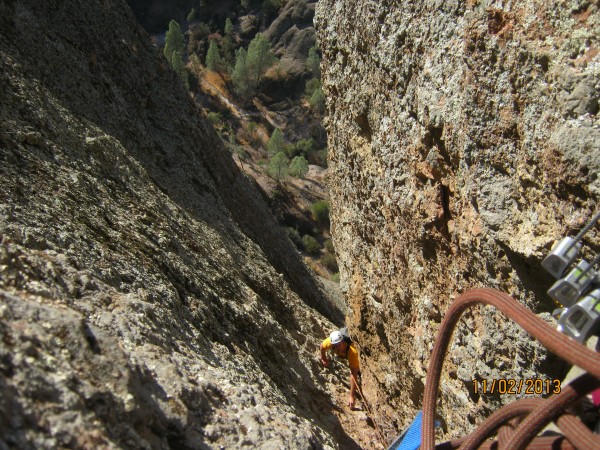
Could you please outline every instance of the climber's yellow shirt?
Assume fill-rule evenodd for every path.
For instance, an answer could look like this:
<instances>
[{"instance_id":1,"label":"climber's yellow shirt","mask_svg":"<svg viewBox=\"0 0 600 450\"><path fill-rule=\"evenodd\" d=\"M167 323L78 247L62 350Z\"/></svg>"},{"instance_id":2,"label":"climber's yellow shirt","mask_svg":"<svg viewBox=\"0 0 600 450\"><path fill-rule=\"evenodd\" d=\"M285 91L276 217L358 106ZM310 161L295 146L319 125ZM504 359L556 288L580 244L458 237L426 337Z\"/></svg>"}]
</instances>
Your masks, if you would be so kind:
<instances>
[{"instance_id":1,"label":"climber's yellow shirt","mask_svg":"<svg viewBox=\"0 0 600 450\"><path fill-rule=\"evenodd\" d=\"M351 369L359 369L359 357L358 352L355 347L354 344L350 344L348 349L347 356L348 364ZM326 351L332 350L333 345L331 344L331 340L328 336L322 343L322 348ZM343 359L347 358L345 352L338 352L334 350L337 356Z\"/></svg>"}]
</instances>

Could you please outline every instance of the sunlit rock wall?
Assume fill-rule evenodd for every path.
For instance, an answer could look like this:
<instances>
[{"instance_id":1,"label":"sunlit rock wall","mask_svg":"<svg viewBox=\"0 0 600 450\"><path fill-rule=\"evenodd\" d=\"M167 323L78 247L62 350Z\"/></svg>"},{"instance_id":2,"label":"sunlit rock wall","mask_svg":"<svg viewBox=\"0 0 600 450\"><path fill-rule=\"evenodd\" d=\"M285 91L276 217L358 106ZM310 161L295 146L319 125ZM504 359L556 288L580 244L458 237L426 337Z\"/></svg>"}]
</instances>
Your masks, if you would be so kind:
<instances>
[{"instance_id":1,"label":"sunlit rock wall","mask_svg":"<svg viewBox=\"0 0 600 450\"><path fill-rule=\"evenodd\" d=\"M362 347L366 389L377 404L378 422L390 435L407 424L421 404L428 359L438 325L453 297L474 286L494 287L511 295L547 318L554 307L544 292L552 281L539 264L555 239L577 232L595 211L600 193L600 127L597 114L600 73L598 34L600 19L597 3L577 1L414 1L320 0L315 21L323 59L322 70L327 101L333 237L341 269L341 282L351 309L348 321ZM444 430L454 435L465 431L501 402L512 400L514 396L479 396L473 392L472 379L544 377L559 374L563 368L501 316L488 310L467 316L446 361L442 385L442 414L448 423ZM587 237L587 255L598 248L597 233Z\"/></svg>"}]
</instances>

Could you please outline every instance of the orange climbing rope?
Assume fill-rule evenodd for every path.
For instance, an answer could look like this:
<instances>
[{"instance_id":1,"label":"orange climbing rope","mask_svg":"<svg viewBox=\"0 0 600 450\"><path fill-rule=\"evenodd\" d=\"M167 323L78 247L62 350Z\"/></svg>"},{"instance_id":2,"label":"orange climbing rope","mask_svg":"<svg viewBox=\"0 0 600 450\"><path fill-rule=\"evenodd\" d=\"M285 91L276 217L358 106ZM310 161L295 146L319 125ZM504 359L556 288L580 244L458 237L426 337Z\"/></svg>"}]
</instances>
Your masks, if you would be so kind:
<instances>
[{"instance_id":1,"label":"orange climbing rope","mask_svg":"<svg viewBox=\"0 0 600 450\"><path fill-rule=\"evenodd\" d=\"M479 304L486 304L494 306L519 325L533 337L540 341L546 348L570 363L579 366L587 372L562 389L561 393L544 400L540 399L525 399L506 405L483 422L475 431L465 438L444 443L434 448L445 449L506 448L518 450L523 449L579 448L583 449L600 448L600 437L592 433L575 417L564 413L565 409L585 395L600 386L600 355L549 326L531 311L508 295L493 289L483 288L470 290L457 298L450 307L439 329L428 369L423 404L422 449L429 450L435 447L434 423L437 393L439 386L444 358L451 339L453 330L462 314L467 308ZM553 419L565 436L553 436L535 437ZM511 431L510 422L521 417L526 417ZM498 431L498 441L485 441L492 436Z\"/></svg>"}]
</instances>

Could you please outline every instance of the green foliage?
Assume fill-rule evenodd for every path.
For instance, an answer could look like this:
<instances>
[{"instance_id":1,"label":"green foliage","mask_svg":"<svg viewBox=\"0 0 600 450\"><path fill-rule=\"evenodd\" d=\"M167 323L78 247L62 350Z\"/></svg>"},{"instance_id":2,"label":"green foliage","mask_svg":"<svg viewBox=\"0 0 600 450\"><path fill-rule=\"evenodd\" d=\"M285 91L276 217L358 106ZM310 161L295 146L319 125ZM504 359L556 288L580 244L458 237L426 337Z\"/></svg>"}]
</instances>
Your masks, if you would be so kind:
<instances>
[{"instance_id":1,"label":"green foliage","mask_svg":"<svg viewBox=\"0 0 600 450\"><path fill-rule=\"evenodd\" d=\"M232 128L228 128L228 144L229 150L239 158L240 164L243 170L244 163L248 158L248 154L244 150L242 145L238 144L235 130Z\"/></svg>"},{"instance_id":2,"label":"green foliage","mask_svg":"<svg viewBox=\"0 0 600 450\"><path fill-rule=\"evenodd\" d=\"M322 149L317 149L313 147L309 152L306 157L310 164L314 164L323 167L327 167L327 156L328 150L326 146Z\"/></svg>"},{"instance_id":3,"label":"green foliage","mask_svg":"<svg viewBox=\"0 0 600 450\"><path fill-rule=\"evenodd\" d=\"M315 221L320 225L324 227L328 227L330 219L329 218L329 202L325 201L318 201L312 205L311 210L312 216Z\"/></svg>"},{"instance_id":4,"label":"green foliage","mask_svg":"<svg viewBox=\"0 0 600 450\"><path fill-rule=\"evenodd\" d=\"M184 53L185 47L185 43L183 34L179 25L175 20L171 20L169 24L169 29L166 34L165 41L165 46L163 52L168 61L172 63L174 53L179 53L181 57Z\"/></svg>"},{"instance_id":5,"label":"green foliage","mask_svg":"<svg viewBox=\"0 0 600 450\"><path fill-rule=\"evenodd\" d=\"M240 161L241 166L243 169L243 163L249 159L249 157L242 145L236 145L234 149L234 152L238 157Z\"/></svg>"},{"instance_id":6,"label":"green foliage","mask_svg":"<svg viewBox=\"0 0 600 450\"><path fill-rule=\"evenodd\" d=\"M289 174L295 177L302 178L307 174L308 170L308 163L306 159L302 156L295 156L292 160L289 166Z\"/></svg>"},{"instance_id":7,"label":"green foliage","mask_svg":"<svg viewBox=\"0 0 600 450\"><path fill-rule=\"evenodd\" d=\"M196 8L192 8L188 15L187 16L187 22L189 23L195 20L197 16L197 13Z\"/></svg>"},{"instance_id":8,"label":"green foliage","mask_svg":"<svg viewBox=\"0 0 600 450\"><path fill-rule=\"evenodd\" d=\"M312 255L318 255L320 251L320 246L317 240L311 236L309 235L304 235L302 238L303 247L306 252Z\"/></svg>"},{"instance_id":9,"label":"green foliage","mask_svg":"<svg viewBox=\"0 0 600 450\"><path fill-rule=\"evenodd\" d=\"M331 279L335 282L338 283L340 282L340 276L339 272L335 274L334 274Z\"/></svg>"},{"instance_id":10,"label":"green foliage","mask_svg":"<svg viewBox=\"0 0 600 450\"><path fill-rule=\"evenodd\" d=\"M326 147L317 152L317 157L319 164L323 167L327 167L328 155L328 148Z\"/></svg>"},{"instance_id":11,"label":"green foliage","mask_svg":"<svg viewBox=\"0 0 600 450\"><path fill-rule=\"evenodd\" d=\"M207 23L201 22L195 27L195 29L197 34L201 37L207 37L211 34L211 30L209 25Z\"/></svg>"},{"instance_id":12,"label":"green foliage","mask_svg":"<svg viewBox=\"0 0 600 450\"><path fill-rule=\"evenodd\" d=\"M225 23L224 30L224 35L230 37L234 36L233 35L233 26L232 22L230 18L227 18Z\"/></svg>"},{"instance_id":13,"label":"green foliage","mask_svg":"<svg viewBox=\"0 0 600 450\"><path fill-rule=\"evenodd\" d=\"M182 58L179 52L173 52L171 64L173 68L182 80L188 91L190 87L189 80L189 76L186 68Z\"/></svg>"},{"instance_id":14,"label":"green foliage","mask_svg":"<svg viewBox=\"0 0 600 450\"><path fill-rule=\"evenodd\" d=\"M222 58L225 65L228 68L232 67L234 60L234 47L232 38L226 36L221 40L221 45L223 58Z\"/></svg>"},{"instance_id":15,"label":"green foliage","mask_svg":"<svg viewBox=\"0 0 600 450\"><path fill-rule=\"evenodd\" d=\"M221 113L215 112L209 112L207 116L208 119L213 125L214 126L222 124L222 120L223 118Z\"/></svg>"},{"instance_id":16,"label":"green foliage","mask_svg":"<svg viewBox=\"0 0 600 450\"><path fill-rule=\"evenodd\" d=\"M322 114L325 109L325 100L320 80L317 78L311 78L306 84L305 89L305 93L307 97L312 108L317 112Z\"/></svg>"},{"instance_id":17,"label":"green foliage","mask_svg":"<svg viewBox=\"0 0 600 450\"><path fill-rule=\"evenodd\" d=\"M317 78L313 78L308 81L307 82L305 86L305 95L310 99L315 91L317 89L321 87L321 83L319 79Z\"/></svg>"},{"instance_id":18,"label":"green foliage","mask_svg":"<svg viewBox=\"0 0 600 450\"><path fill-rule=\"evenodd\" d=\"M236 61L231 76L235 92L243 98L249 98L254 95L254 91L250 85L249 74L247 63L247 53L245 49L241 48L236 51Z\"/></svg>"},{"instance_id":19,"label":"green foliage","mask_svg":"<svg viewBox=\"0 0 600 450\"><path fill-rule=\"evenodd\" d=\"M329 253L324 254L320 259L321 264L327 268L331 273L335 273L339 271L339 269L337 261L335 255Z\"/></svg>"},{"instance_id":20,"label":"green foliage","mask_svg":"<svg viewBox=\"0 0 600 450\"><path fill-rule=\"evenodd\" d=\"M314 150L315 144L314 140L311 138L308 139L302 139L296 142L294 146L293 153L294 154L290 156L300 155L306 157Z\"/></svg>"},{"instance_id":21,"label":"green foliage","mask_svg":"<svg viewBox=\"0 0 600 450\"><path fill-rule=\"evenodd\" d=\"M224 70L224 65L216 42L213 38L210 43L206 58L206 67L211 71L220 73Z\"/></svg>"},{"instance_id":22,"label":"green foliage","mask_svg":"<svg viewBox=\"0 0 600 450\"><path fill-rule=\"evenodd\" d=\"M324 113L325 109L325 98L321 86L319 86L313 93L309 100L309 103L313 109L320 114Z\"/></svg>"},{"instance_id":23,"label":"green foliage","mask_svg":"<svg viewBox=\"0 0 600 450\"><path fill-rule=\"evenodd\" d=\"M268 68L269 68L278 60L271 51L270 44L266 38L262 33L258 33L250 43L248 49L248 67L253 78L254 78L256 87L258 86L262 77Z\"/></svg>"},{"instance_id":24,"label":"green foliage","mask_svg":"<svg viewBox=\"0 0 600 450\"><path fill-rule=\"evenodd\" d=\"M286 144L284 139L283 134L279 128L276 128L273 132L267 144L267 150L269 155L271 156L281 152L285 151L286 147Z\"/></svg>"},{"instance_id":25,"label":"green foliage","mask_svg":"<svg viewBox=\"0 0 600 450\"><path fill-rule=\"evenodd\" d=\"M335 252L333 242L331 239L327 239L329 240L326 240L324 245L327 252L332 253L330 254L335 254Z\"/></svg>"},{"instance_id":26,"label":"green foliage","mask_svg":"<svg viewBox=\"0 0 600 450\"><path fill-rule=\"evenodd\" d=\"M228 140L230 149L233 153L235 151L235 147L239 144L237 144L237 139L236 134L233 128L229 127L228 128Z\"/></svg>"},{"instance_id":27,"label":"green foliage","mask_svg":"<svg viewBox=\"0 0 600 450\"><path fill-rule=\"evenodd\" d=\"M290 239L296 246L299 250L303 250L303 242L297 229L291 227L287 227L285 230L287 234Z\"/></svg>"},{"instance_id":28,"label":"green foliage","mask_svg":"<svg viewBox=\"0 0 600 450\"><path fill-rule=\"evenodd\" d=\"M224 36L221 42L222 55L224 63L229 67L234 64L234 44L233 25L231 19L227 18L225 23L224 30Z\"/></svg>"},{"instance_id":29,"label":"green foliage","mask_svg":"<svg viewBox=\"0 0 600 450\"><path fill-rule=\"evenodd\" d=\"M287 175L288 169L289 161L283 152L279 152L272 157L269 163L267 171L269 175L275 179L279 182Z\"/></svg>"},{"instance_id":30,"label":"green foliage","mask_svg":"<svg viewBox=\"0 0 600 450\"><path fill-rule=\"evenodd\" d=\"M232 75L232 79L236 92L242 97L247 99L255 95L261 80L265 73L277 60L271 51L269 42L262 33L258 33L250 43L247 51L240 49L236 52L236 59Z\"/></svg>"},{"instance_id":31,"label":"green foliage","mask_svg":"<svg viewBox=\"0 0 600 450\"><path fill-rule=\"evenodd\" d=\"M251 121L245 124L244 128L240 129L240 135L250 143L252 147L257 147L259 144L256 143L257 139L256 131L257 127L256 123Z\"/></svg>"},{"instance_id":32,"label":"green foliage","mask_svg":"<svg viewBox=\"0 0 600 450\"><path fill-rule=\"evenodd\" d=\"M306 62L306 67L309 73L313 75L314 79L319 79L320 75L320 63L321 61L315 46L314 46L309 49L308 56Z\"/></svg>"}]
</instances>

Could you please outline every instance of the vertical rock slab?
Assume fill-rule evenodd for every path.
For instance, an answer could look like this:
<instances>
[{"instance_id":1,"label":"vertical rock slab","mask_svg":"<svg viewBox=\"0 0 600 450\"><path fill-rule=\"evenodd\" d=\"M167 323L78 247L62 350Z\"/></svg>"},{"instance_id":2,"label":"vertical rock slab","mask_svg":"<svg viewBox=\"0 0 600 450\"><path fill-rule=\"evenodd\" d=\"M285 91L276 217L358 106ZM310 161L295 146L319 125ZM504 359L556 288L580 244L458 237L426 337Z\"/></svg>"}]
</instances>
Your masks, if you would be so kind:
<instances>
[{"instance_id":1,"label":"vertical rock slab","mask_svg":"<svg viewBox=\"0 0 600 450\"><path fill-rule=\"evenodd\" d=\"M552 281L539 264L555 239L577 232L596 210L600 191L600 124L597 116L600 80L599 37L600 14L594 2L559 1L413 1L322 0L317 4L315 24L323 59L322 70L327 101L333 237L341 269L341 283L350 304L349 326L356 334L367 363L365 369L366 388L377 401L380 425L390 432L406 425L420 407L428 359L438 324L455 294L475 286L493 287L509 293L541 315L555 308L545 293ZM443 430L454 436L470 429L482 416L515 396L482 396L473 391L473 379L546 377L560 374L562 369L546 352L494 311L483 309L464 318L445 366L442 387L442 413L448 424ZM587 237L588 257L600 247L596 230Z\"/></svg>"}]
</instances>

